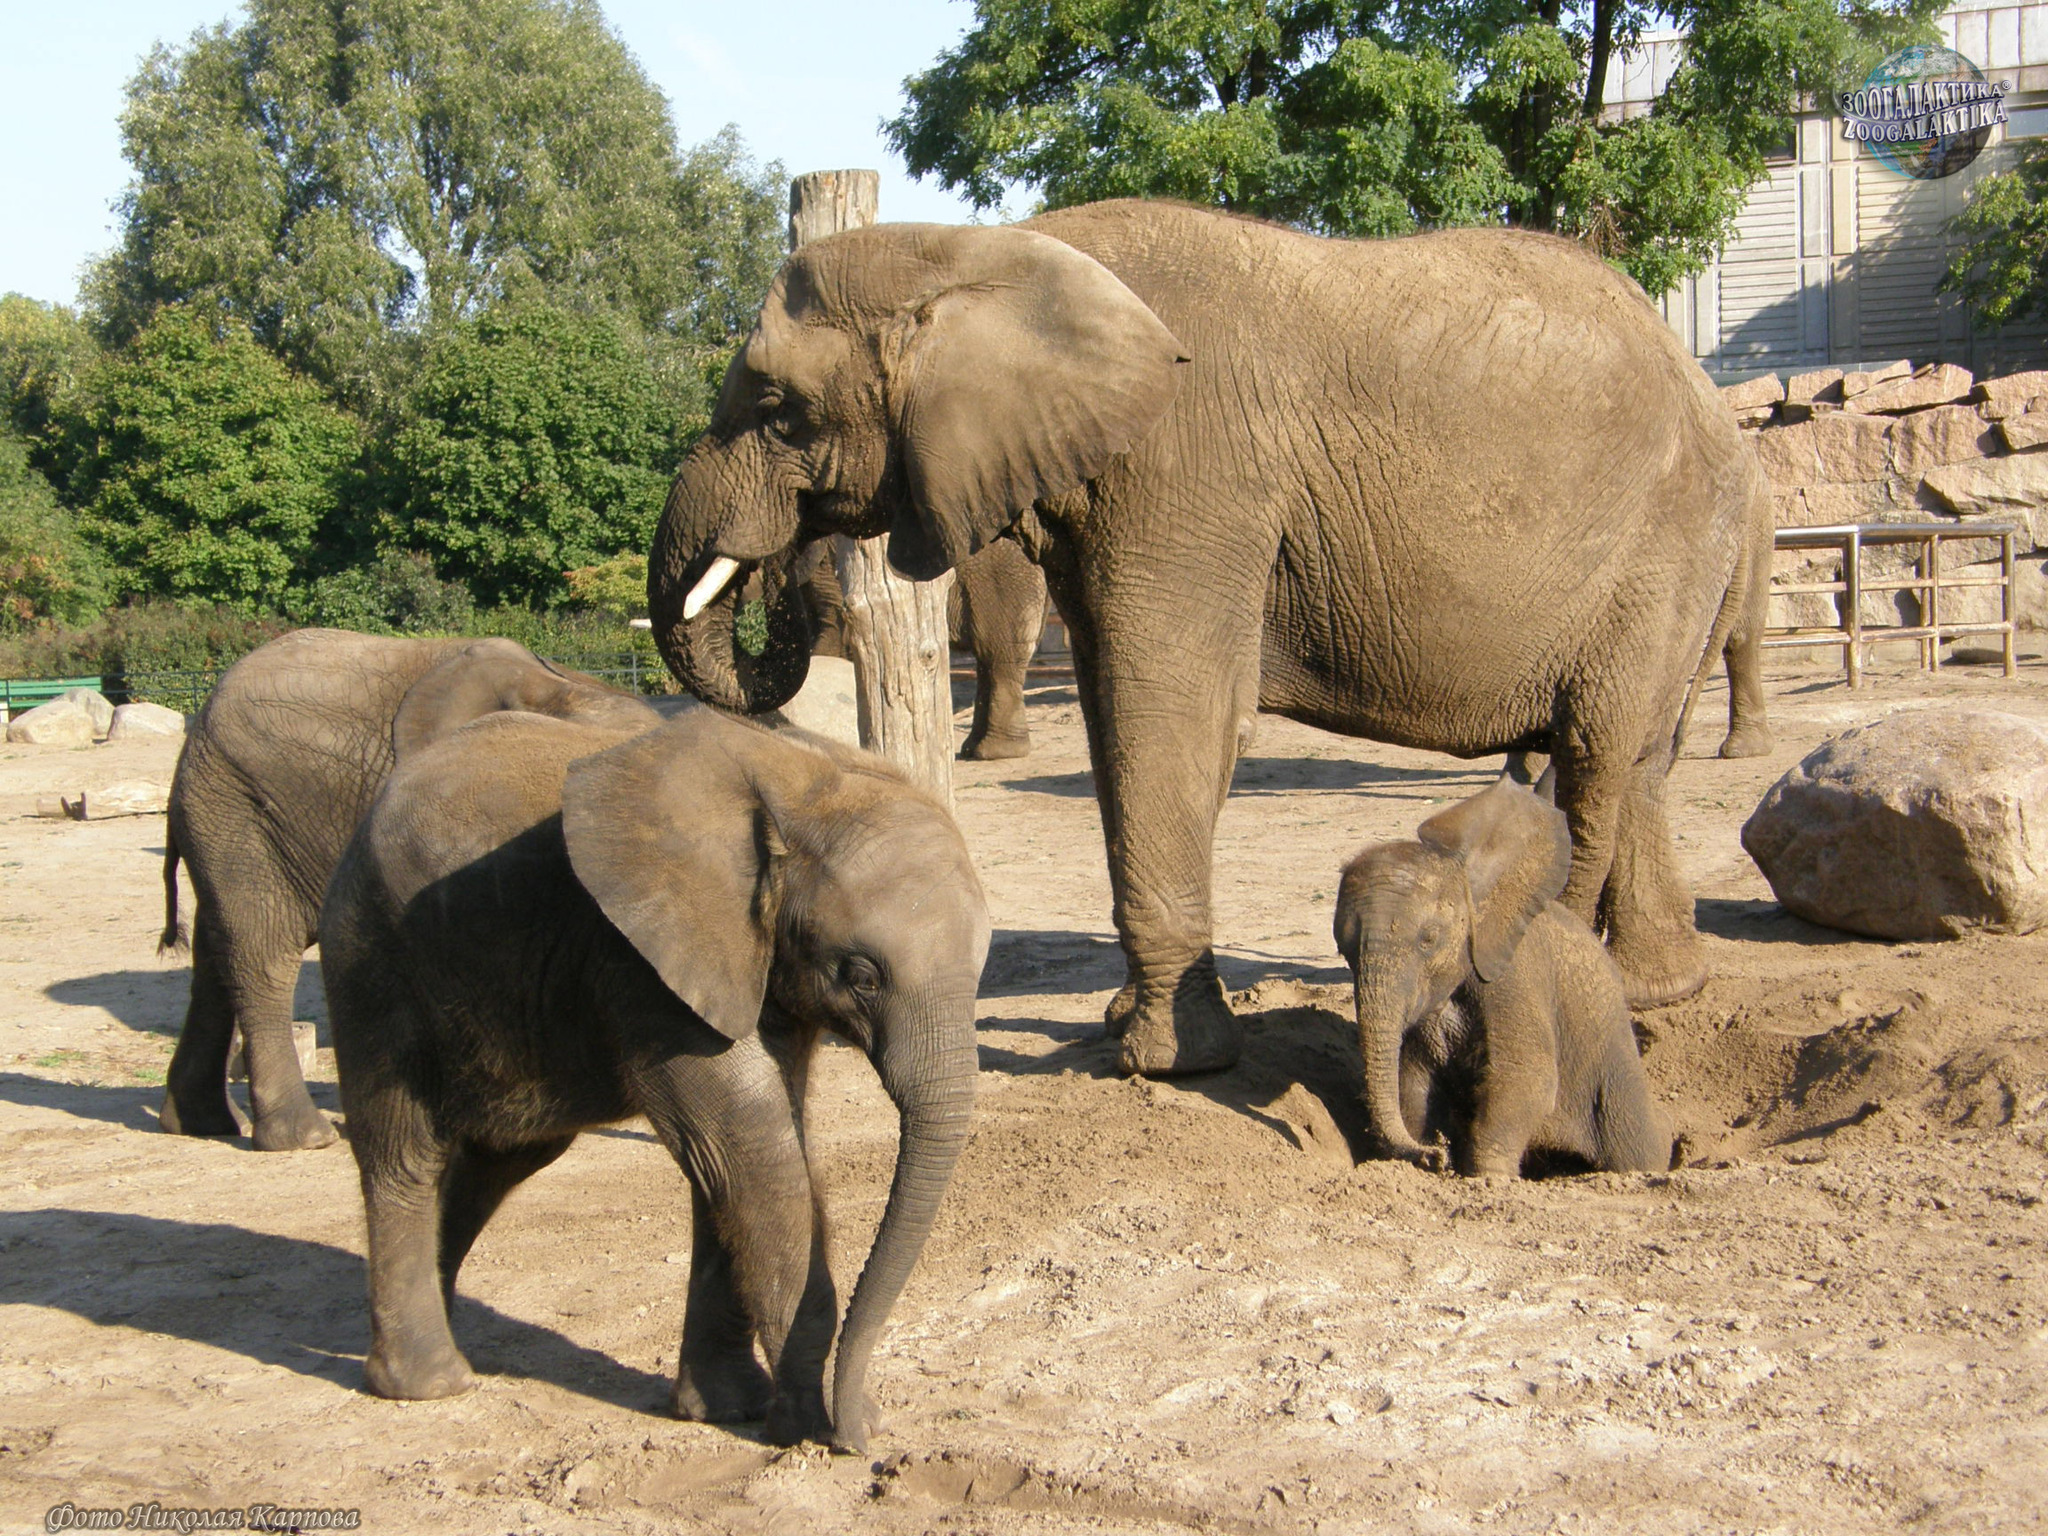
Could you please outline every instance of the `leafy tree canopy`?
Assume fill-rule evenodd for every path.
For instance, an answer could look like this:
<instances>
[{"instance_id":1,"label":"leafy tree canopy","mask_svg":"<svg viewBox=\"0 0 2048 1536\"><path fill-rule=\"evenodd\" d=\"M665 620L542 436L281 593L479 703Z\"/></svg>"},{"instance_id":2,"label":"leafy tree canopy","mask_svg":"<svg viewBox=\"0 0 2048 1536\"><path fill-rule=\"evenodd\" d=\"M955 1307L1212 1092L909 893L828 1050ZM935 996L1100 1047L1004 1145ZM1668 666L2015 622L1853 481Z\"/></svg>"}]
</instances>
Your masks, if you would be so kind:
<instances>
[{"instance_id":1,"label":"leafy tree canopy","mask_svg":"<svg viewBox=\"0 0 2048 1536\"><path fill-rule=\"evenodd\" d=\"M381 343L467 318L502 296L539 293L620 310L645 329L702 328L755 279L761 186L731 135L678 162L666 103L590 0L250 0L246 22L197 32L182 49L157 48L130 84L121 130L135 176L121 206L122 243L91 275L87 292L108 341L126 342L163 303L208 304L243 322L263 345L354 403L380 397L406 360ZM738 232L721 222L738 209L748 220Z\"/></svg>"},{"instance_id":2,"label":"leafy tree canopy","mask_svg":"<svg viewBox=\"0 0 2048 1536\"><path fill-rule=\"evenodd\" d=\"M1969 201L1954 223L1965 240L1952 259L1941 287L1962 293L1971 306L1975 323L1986 326L2048 313L2048 149L2038 146L2030 149L2014 169L1985 176L1971 190Z\"/></svg>"},{"instance_id":3,"label":"leafy tree canopy","mask_svg":"<svg viewBox=\"0 0 2048 1536\"><path fill-rule=\"evenodd\" d=\"M186 308L162 309L125 352L90 369L58 421L72 500L80 507L81 530L115 562L129 591L207 602L224 601L248 611L277 610L308 559L319 531L335 517L361 448L360 428L231 322L217 331L211 320Z\"/></svg>"},{"instance_id":4,"label":"leafy tree canopy","mask_svg":"<svg viewBox=\"0 0 2048 1536\"><path fill-rule=\"evenodd\" d=\"M16 632L44 619L78 623L105 607L112 578L103 561L79 536L70 512L60 506L48 481L30 464L28 441L15 431L0 425L0 632Z\"/></svg>"},{"instance_id":5,"label":"leafy tree canopy","mask_svg":"<svg viewBox=\"0 0 2048 1536\"><path fill-rule=\"evenodd\" d=\"M0 407L15 430L36 438L48 429L53 407L70 395L81 373L98 355L98 349L87 329L71 309L11 293L0 298Z\"/></svg>"},{"instance_id":6,"label":"leafy tree canopy","mask_svg":"<svg viewBox=\"0 0 2048 1536\"><path fill-rule=\"evenodd\" d=\"M975 0L976 26L906 87L907 106L885 129L909 168L994 209L1019 184L1053 208L1115 195L1180 197L1343 235L1390 235L1436 225L1504 222L1583 237L1657 293L1712 259L1802 94L1831 91L1908 38L1925 38L1944 0L1683 0L1661 7L1630 0L1368 0ZM1615 122L1603 109L1607 63L1655 24L1687 31L1686 59L1650 115Z\"/></svg>"},{"instance_id":7,"label":"leafy tree canopy","mask_svg":"<svg viewBox=\"0 0 2048 1536\"><path fill-rule=\"evenodd\" d=\"M568 570L596 563L621 550L647 548L679 453L676 417L644 350L615 317L599 312L505 303L436 337L402 409L405 424L391 445L392 470L404 489L395 539L429 552L444 573L466 579L482 601L554 602L564 595Z\"/></svg>"}]
</instances>

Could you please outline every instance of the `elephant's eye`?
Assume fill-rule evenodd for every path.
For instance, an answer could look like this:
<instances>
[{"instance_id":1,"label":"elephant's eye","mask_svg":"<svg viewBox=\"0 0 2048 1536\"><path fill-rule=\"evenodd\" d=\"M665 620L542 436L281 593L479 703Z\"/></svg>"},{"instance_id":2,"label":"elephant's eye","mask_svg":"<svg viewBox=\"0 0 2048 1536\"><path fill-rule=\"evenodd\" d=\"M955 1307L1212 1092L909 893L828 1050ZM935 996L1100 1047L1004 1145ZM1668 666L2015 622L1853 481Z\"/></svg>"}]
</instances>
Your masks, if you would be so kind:
<instances>
[{"instance_id":1,"label":"elephant's eye","mask_svg":"<svg viewBox=\"0 0 2048 1536\"><path fill-rule=\"evenodd\" d=\"M879 968L870 960L862 955L848 955L842 963L840 969L840 979L848 989L864 997L878 994L883 986Z\"/></svg>"},{"instance_id":2,"label":"elephant's eye","mask_svg":"<svg viewBox=\"0 0 2048 1536\"><path fill-rule=\"evenodd\" d=\"M771 389L763 394L757 404L757 413L766 431L779 440L785 440L797 434L802 427L804 416L801 402L787 395L779 389Z\"/></svg>"},{"instance_id":3,"label":"elephant's eye","mask_svg":"<svg viewBox=\"0 0 2048 1536\"><path fill-rule=\"evenodd\" d=\"M1420 930L1417 939L1417 947L1425 953L1432 952L1439 946L1442 936L1441 930L1433 925Z\"/></svg>"}]
</instances>

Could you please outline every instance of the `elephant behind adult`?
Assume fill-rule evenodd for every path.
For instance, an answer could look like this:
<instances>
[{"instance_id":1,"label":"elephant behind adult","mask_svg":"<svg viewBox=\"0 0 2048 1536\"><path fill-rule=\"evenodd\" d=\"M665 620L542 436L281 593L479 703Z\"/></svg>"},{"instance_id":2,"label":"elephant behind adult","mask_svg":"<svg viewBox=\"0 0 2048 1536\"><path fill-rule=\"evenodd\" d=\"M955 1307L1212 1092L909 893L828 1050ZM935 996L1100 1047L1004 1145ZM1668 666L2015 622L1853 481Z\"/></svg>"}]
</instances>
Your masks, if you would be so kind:
<instances>
[{"instance_id":1,"label":"elephant behind adult","mask_svg":"<svg viewBox=\"0 0 2048 1536\"><path fill-rule=\"evenodd\" d=\"M224 674L186 736L170 792L165 863L166 947L186 937L178 915L177 866L183 861L199 902L190 927L192 977L187 1016L168 1070L160 1123L167 1131L202 1136L239 1134L238 1119L226 1085L231 1042L238 1023L246 1045L253 1144L261 1151L327 1146L336 1135L307 1093L291 1039L291 1004L301 956L314 939L322 895L353 830L399 757L483 713L511 709L646 728L660 719L644 702L587 677L555 668L511 640L403 639L308 628L282 636L246 656Z\"/></svg>"},{"instance_id":2,"label":"elephant behind adult","mask_svg":"<svg viewBox=\"0 0 2048 1536\"><path fill-rule=\"evenodd\" d=\"M1023 693L1027 670L1040 641L1047 593L1045 577L1014 540L998 539L959 565L948 598L948 623L951 645L968 649L976 659L977 676L973 720L957 755L965 760L1001 760L1027 756L1031 746ZM832 563L819 557L807 581L808 594L820 623L814 655L847 656L843 634L843 596Z\"/></svg>"},{"instance_id":3,"label":"elephant behind adult","mask_svg":"<svg viewBox=\"0 0 2048 1536\"><path fill-rule=\"evenodd\" d=\"M1376 242L1333 241L1183 205L1113 201L1001 228L878 226L810 243L787 264L671 493L649 565L654 631L679 678L712 703L759 711L799 685L804 667L779 575L806 541L832 531L890 535L892 563L911 576L935 576L1009 528L1042 567L1071 634L1130 981L1110 1009L1128 1071L1189 1071L1228 1065L1239 1044L1211 953L1211 841L1245 721L1264 708L1320 727L1469 757L1548 747L1574 842L1565 904L1604 929L1638 1003L1685 996L1705 979L1700 947L1663 814L1664 781L1703 670L1761 610L1756 531L1768 485L1709 382L1632 284L1568 241L1520 232L1471 229ZM756 657L733 645L734 575L753 566L769 595L770 646Z\"/></svg>"}]
</instances>

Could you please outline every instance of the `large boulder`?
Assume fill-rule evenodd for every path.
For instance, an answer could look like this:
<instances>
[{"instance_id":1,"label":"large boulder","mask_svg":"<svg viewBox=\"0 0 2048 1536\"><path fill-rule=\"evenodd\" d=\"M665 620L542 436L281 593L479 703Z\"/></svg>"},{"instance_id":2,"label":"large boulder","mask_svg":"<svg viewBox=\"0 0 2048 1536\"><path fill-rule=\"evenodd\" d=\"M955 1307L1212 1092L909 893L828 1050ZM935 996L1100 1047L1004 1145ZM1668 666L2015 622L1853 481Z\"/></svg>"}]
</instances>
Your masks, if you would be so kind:
<instances>
[{"instance_id":1,"label":"large boulder","mask_svg":"<svg viewBox=\"0 0 2048 1536\"><path fill-rule=\"evenodd\" d=\"M90 746L99 735L92 711L82 701L67 694L13 716L7 727L7 739L10 744L53 746ZM72 690L80 694L87 690Z\"/></svg>"},{"instance_id":2,"label":"large boulder","mask_svg":"<svg viewBox=\"0 0 2048 1536\"><path fill-rule=\"evenodd\" d=\"M105 737L112 727L116 707L98 690L81 686L68 689L59 697L77 702L89 712L94 723L95 735Z\"/></svg>"},{"instance_id":3,"label":"large boulder","mask_svg":"<svg viewBox=\"0 0 2048 1536\"><path fill-rule=\"evenodd\" d=\"M186 732L186 718L181 712L151 702L135 702L117 706L113 711L111 726L107 734L108 741L117 741L139 737L180 737Z\"/></svg>"},{"instance_id":4,"label":"large boulder","mask_svg":"<svg viewBox=\"0 0 2048 1536\"><path fill-rule=\"evenodd\" d=\"M1943 708L1896 714L1825 742L1771 788L1743 828L1741 840L1786 910L1822 925L1893 940L1945 938L1976 930L2026 934L2048 922L2048 726L1998 711Z\"/></svg>"}]
</instances>

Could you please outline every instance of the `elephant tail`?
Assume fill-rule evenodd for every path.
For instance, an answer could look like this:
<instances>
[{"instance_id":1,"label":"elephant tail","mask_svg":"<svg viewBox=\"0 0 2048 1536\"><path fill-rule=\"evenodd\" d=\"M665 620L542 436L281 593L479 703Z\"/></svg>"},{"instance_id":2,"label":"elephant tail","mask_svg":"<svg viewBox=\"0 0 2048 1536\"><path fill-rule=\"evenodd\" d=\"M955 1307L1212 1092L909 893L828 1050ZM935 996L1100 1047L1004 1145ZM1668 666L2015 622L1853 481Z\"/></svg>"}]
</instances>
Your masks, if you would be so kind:
<instances>
[{"instance_id":1,"label":"elephant tail","mask_svg":"<svg viewBox=\"0 0 2048 1536\"><path fill-rule=\"evenodd\" d=\"M162 879L165 893L165 925L159 939L158 954L189 949L188 933L179 915L179 892L177 872L182 855L174 831L167 826Z\"/></svg>"},{"instance_id":2,"label":"elephant tail","mask_svg":"<svg viewBox=\"0 0 2048 1536\"><path fill-rule=\"evenodd\" d=\"M1722 659L1739 626L1749 618L1752 604L1754 565L1760 554L1748 537L1741 543L1674 730L1671 752L1674 760L1682 754L1687 728L1704 685ZM1760 467L1751 460L1751 502L1741 523L1745 531L1756 526L1758 516L1762 514L1765 527L1770 525L1769 509L1770 487ZM1764 570L1768 571L1771 555L1763 553ZM1754 505L1757 498L1762 499L1762 508Z\"/></svg>"}]
</instances>

